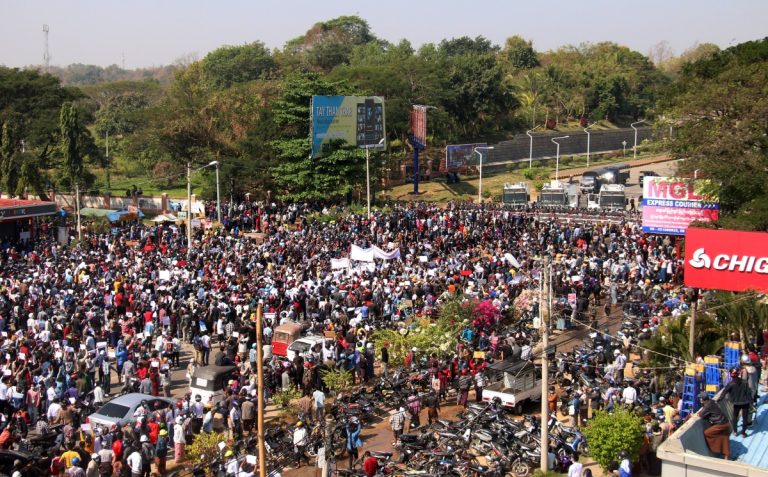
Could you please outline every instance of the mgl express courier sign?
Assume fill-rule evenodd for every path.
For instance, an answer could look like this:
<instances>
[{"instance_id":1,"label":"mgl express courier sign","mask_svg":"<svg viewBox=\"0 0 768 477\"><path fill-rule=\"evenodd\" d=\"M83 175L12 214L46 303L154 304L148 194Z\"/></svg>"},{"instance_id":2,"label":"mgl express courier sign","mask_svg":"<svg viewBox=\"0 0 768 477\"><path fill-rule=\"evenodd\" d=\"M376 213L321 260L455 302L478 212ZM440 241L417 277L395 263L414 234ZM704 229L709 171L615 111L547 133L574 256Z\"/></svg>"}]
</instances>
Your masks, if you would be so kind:
<instances>
[{"instance_id":1,"label":"mgl express courier sign","mask_svg":"<svg viewBox=\"0 0 768 477\"><path fill-rule=\"evenodd\" d=\"M698 180L685 178L659 177L646 177L643 182L642 218L643 232L676 235L684 235L689 224L695 221L708 222L717 220L719 215L719 204L716 197L708 196L712 188L711 181L703 179Z\"/></svg>"},{"instance_id":2,"label":"mgl express courier sign","mask_svg":"<svg viewBox=\"0 0 768 477\"><path fill-rule=\"evenodd\" d=\"M699 288L738 291L751 290L768 291L768 233L725 230L704 229L692 227L688 229L685 235L685 263L684 274L686 286Z\"/></svg>"}]
</instances>

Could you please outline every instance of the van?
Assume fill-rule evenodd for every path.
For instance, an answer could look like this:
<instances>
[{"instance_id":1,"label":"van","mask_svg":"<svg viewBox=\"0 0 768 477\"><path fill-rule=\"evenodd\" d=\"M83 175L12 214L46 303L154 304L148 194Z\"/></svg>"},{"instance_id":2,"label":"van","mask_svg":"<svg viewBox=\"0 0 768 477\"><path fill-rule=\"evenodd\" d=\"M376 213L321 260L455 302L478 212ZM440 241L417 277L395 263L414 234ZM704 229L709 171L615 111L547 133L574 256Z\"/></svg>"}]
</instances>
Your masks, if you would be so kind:
<instances>
[{"instance_id":1,"label":"van","mask_svg":"<svg viewBox=\"0 0 768 477\"><path fill-rule=\"evenodd\" d=\"M286 357L291 362L298 354L306 359L311 353L312 348L316 346L320 346L320 352L323 346L324 348L328 342L333 343L334 339L318 335L313 335L300 338L296 340L288 346Z\"/></svg>"},{"instance_id":2,"label":"van","mask_svg":"<svg viewBox=\"0 0 768 477\"><path fill-rule=\"evenodd\" d=\"M193 399L198 395L201 396L203 404L207 406L212 406L217 403L222 401L224 396L224 390L237 373L237 366L206 366L196 368L192 376L189 391Z\"/></svg>"}]
</instances>

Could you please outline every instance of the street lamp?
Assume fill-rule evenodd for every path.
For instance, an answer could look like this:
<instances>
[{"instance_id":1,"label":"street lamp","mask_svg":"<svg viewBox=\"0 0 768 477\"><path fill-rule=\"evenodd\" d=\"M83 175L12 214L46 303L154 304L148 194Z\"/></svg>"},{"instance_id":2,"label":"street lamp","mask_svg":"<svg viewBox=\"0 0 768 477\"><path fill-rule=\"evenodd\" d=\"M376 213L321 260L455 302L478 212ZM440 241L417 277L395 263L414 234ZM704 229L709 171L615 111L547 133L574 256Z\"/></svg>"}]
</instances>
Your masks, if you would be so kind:
<instances>
[{"instance_id":1,"label":"street lamp","mask_svg":"<svg viewBox=\"0 0 768 477\"><path fill-rule=\"evenodd\" d=\"M634 130L634 134L633 159L636 159L637 153L637 148L638 130L635 126L636 124L647 123L647 121L645 120L641 120L630 124L633 130Z\"/></svg>"},{"instance_id":2,"label":"street lamp","mask_svg":"<svg viewBox=\"0 0 768 477\"><path fill-rule=\"evenodd\" d=\"M530 138L529 145L529 169L532 168L532 162L533 142L533 137L530 133L534 131L540 127L540 125L539 125L527 131L526 134Z\"/></svg>"},{"instance_id":3,"label":"street lamp","mask_svg":"<svg viewBox=\"0 0 768 477\"><path fill-rule=\"evenodd\" d=\"M478 153L480 157L479 168L479 178L478 195L478 199L479 203L482 203L482 167L483 155L479 150L492 150L495 148L492 146L479 146L474 148L473 147L473 152Z\"/></svg>"},{"instance_id":4,"label":"street lamp","mask_svg":"<svg viewBox=\"0 0 768 477\"><path fill-rule=\"evenodd\" d=\"M589 167L590 159L590 135L589 128L595 125L597 123L592 123L583 129L584 131L587 135L587 151L586 156L587 154L587 167Z\"/></svg>"},{"instance_id":5,"label":"street lamp","mask_svg":"<svg viewBox=\"0 0 768 477\"><path fill-rule=\"evenodd\" d=\"M364 146L366 153L366 175L367 197L367 215L369 219L371 215L371 208L370 179L369 152L370 147L376 148L384 143L385 139L386 138L382 138L377 144L373 145L368 144Z\"/></svg>"},{"instance_id":6,"label":"street lamp","mask_svg":"<svg viewBox=\"0 0 768 477\"><path fill-rule=\"evenodd\" d=\"M626 148L627 142L625 139L623 142L622 140L623 152L623 157L627 156L626 155Z\"/></svg>"},{"instance_id":7,"label":"street lamp","mask_svg":"<svg viewBox=\"0 0 768 477\"><path fill-rule=\"evenodd\" d=\"M551 141L557 146L556 153L556 167L555 180L557 181L559 178L559 164L560 148L560 144L555 140L560 140L565 139L571 137L568 135L566 136L551 138Z\"/></svg>"},{"instance_id":8,"label":"street lamp","mask_svg":"<svg viewBox=\"0 0 768 477\"><path fill-rule=\"evenodd\" d=\"M216 186L217 208L217 220L221 225L222 221L221 209L220 196L220 192L219 169L219 161L212 161L205 167L212 166L216 166Z\"/></svg>"}]
</instances>

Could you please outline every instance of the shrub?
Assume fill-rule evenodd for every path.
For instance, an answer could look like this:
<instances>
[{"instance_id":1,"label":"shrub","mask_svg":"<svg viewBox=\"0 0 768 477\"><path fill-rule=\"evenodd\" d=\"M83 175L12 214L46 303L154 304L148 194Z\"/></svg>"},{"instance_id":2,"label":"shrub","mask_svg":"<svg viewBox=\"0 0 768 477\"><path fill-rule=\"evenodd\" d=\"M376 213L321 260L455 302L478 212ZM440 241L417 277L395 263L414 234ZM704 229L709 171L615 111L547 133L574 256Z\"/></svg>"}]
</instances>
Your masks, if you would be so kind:
<instances>
[{"instance_id":1,"label":"shrub","mask_svg":"<svg viewBox=\"0 0 768 477\"><path fill-rule=\"evenodd\" d=\"M301 391L292 385L289 385L287 389L274 393L272 397L273 402L279 407L284 408L288 406L291 401L301 398Z\"/></svg>"},{"instance_id":2,"label":"shrub","mask_svg":"<svg viewBox=\"0 0 768 477\"><path fill-rule=\"evenodd\" d=\"M323 382L328 388L330 390L337 394L348 391L353 386L354 382L353 376L351 371L340 368L335 369L321 370L321 377Z\"/></svg>"},{"instance_id":3,"label":"shrub","mask_svg":"<svg viewBox=\"0 0 768 477\"><path fill-rule=\"evenodd\" d=\"M645 429L642 419L633 412L621 409L610 413L606 411L597 411L593 420L590 421L584 431L590 450L592 458L606 471L610 463L617 460L619 452L623 450L628 452L632 461L637 460L643 441L643 436Z\"/></svg>"},{"instance_id":4,"label":"shrub","mask_svg":"<svg viewBox=\"0 0 768 477\"><path fill-rule=\"evenodd\" d=\"M203 464L208 464L215 461L219 456L219 442L227 442L227 438L225 434L221 433L201 433L197 435L192 443L188 445L185 453L190 458L192 465ZM212 466L208 465L205 471L207 476L213 476Z\"/></svg>"}]
</instances>

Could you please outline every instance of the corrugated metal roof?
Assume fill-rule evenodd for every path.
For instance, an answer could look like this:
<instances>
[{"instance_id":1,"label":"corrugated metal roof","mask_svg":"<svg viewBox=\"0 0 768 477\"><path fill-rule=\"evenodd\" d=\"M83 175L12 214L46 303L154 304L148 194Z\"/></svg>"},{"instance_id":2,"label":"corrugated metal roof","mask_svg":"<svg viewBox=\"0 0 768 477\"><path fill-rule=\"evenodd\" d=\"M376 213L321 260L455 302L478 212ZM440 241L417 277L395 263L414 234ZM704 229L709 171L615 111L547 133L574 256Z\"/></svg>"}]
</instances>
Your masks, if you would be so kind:
<instances>
[{"instance_id":1,"label":"corrugated metal roof","mask_svg":"<svg viewBox=\"0 0 768 477\"><path fill-rule=\"evenodd\" d=\"M747 432L747 438L740 435L732 435L730 441L732 458L740 462L760 468L768 468L768 404L768 393L761 393L758 402L757 412L751 428ZM740 421L738 430L741 431L741 423Z\"/></svg>"}]
</instances>

